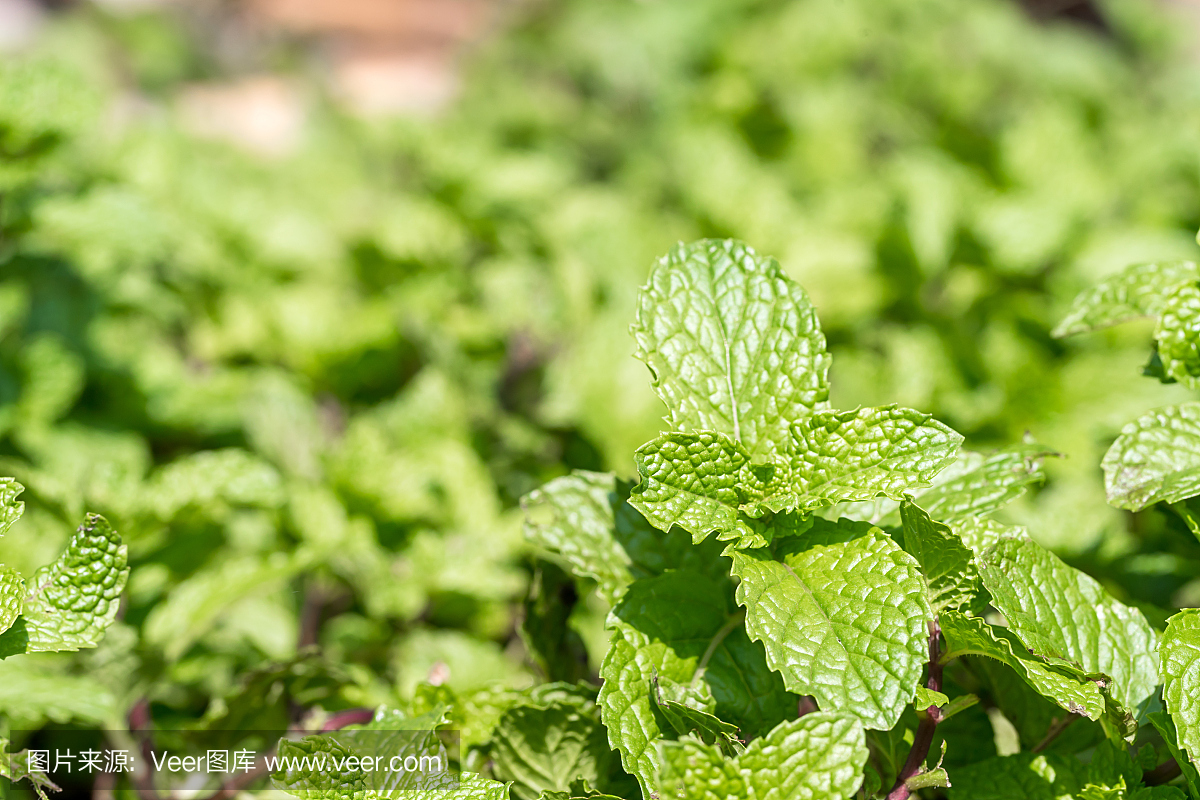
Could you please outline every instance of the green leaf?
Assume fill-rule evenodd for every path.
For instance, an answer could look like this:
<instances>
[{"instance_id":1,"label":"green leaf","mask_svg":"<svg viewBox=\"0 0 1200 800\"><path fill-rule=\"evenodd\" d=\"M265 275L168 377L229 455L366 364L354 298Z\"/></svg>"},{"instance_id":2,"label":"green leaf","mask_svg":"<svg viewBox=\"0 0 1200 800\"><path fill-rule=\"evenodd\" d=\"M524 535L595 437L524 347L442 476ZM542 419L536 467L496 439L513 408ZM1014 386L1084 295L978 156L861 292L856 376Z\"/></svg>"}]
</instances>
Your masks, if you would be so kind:
<instances>
[{"instance_id":1,"label":"green leaf","mask_svg":"<svg viewBox=\"0 0 1200 800\"><path fill-rule=\"evenodd\" d=\"M161 648L169 660L177 659L215 624L218 619L237 601L257 593L267 593L300 570L304 564L297 554L276 552L267 557L250 555L227 559L210 569L197 572L172 588L166 599L156 604L147 616L144 626L144 637L147 644Z\"/></svg>"},{"instance_id":2,"label":"green leaf","mask_svg":"<svg viewBox=\"0 0 1200 800\"><path fill-rule=\"evenodd\" d=\"M964 452L957 462L941 473L930 490L917 494L916 501L934 518L948 522L989 514L1018 498L1031 486L1041 483L1045 476L1042 467L1043 458L1058 454L1038 444L1019 444L999 449L988 454Z\"/></svg>"},{"instance_id":3,"label":"green leaf","mask_svg":"<svg viewBox=\"0 0 1200 800\"><path fill-rule=\"evenodd\" d=\"M205 508L217 503L226 503L273 508L282 504L284 500L282 480L275 469L260 459L240 449L231 448L223 450L202 451L191 454L159 469L148 482L144 502L163 520L169 520L182 510L189 507Z\"/></svg>"},{"instance_id":4,"label":"green leaf","mask_svg":"<svg viewBox=\"0 0 1200 800\"><path fill-rule=\"evenodd\" d=\"M665 433L637 450L636 459L643 481L634 489L630 502L662 531L676 524L692 533L697 543L715 531L718 540L737 539L740 547L766 545L749 520L786 509L812 510L845 501L867 500L879 496L898 498L907 490L923 487L950 462L963 438L926 414L893 406L844 412L819 412L792 426L792 439L784 454L773 454L770 463L753 463L746 447L719 432Z\"/></svg>"},{"instance_id":5,"label":"green leaf","mask_svg":"<svg viewBox=\"0 0 1200 800\"><path fill-rule=\"evenodd\" d=\"M992 519L970 516L951 522L950 527L963 543L977 556L993 545L1005 539L1016 538L1028 538L1028 532L1024 527L1004 524Z\"/></svg>"},{"instance_id":6,"label":"green leaf","mask_svg":"<svg viewBox=\"0 0 1200 800\"><path fill-rule=\"evenodd\" d=\"M773 553L765 549L733 553L733 572L741 581L737 590L738 602L747 609L747 630L752 638L765 644L768 661L792 692L814 696L822 709L854 712L869 729L890 730L910 701L928 655L928 623L932 615L919 565L882 531L865 523L815 519L808 532L778 540Z\"/></svg>"},{"instance_id":7,"label":"green leaf","mask_svg":"<svg viewBox=\"0 0 1200 800\"><path fill-rule=\"evenodd\" d=\"M676 431L707 430L725 434L756 457L788 446L790 424L825 406L829 391L827 376L830 360L815 312L804 290L788 278L774 259L761 257L741 241L712 239L676 246L652 268L648 282L639 295L637 319L631 329L638 346L637 355L651 370L655 390L668 408L667 422Z\"/></svg>"},{"instance_id":8,"label":"green leaf","mask_svg":"<svg viewBox=\"0 0 1200 800\"><path fill-rule=\"evenodd\" d=\"M651 680L652 695L655 705L677 734L693 734L706 744L717 745L728 755L734 755L741 750L737 726L723 721L714 715L687 703L704 704L704 697L693 690L691 686L682 686L666 678L660 678L656 675Z\"/></svg>"},{"instance_id":9,"label":"green leaf","mask_svg":"<svg viewBox=\"0 0 1200 800\"><path fill-rule=\"evenodd\" d=\"M582 779L594 783L608 772L613 753L609 748L605 731L592 712L572 703L557 703L542 707L524 705L507 710L499 722L491 751L495 777L512 783L513 796L526 800L533 800L541 791L568 791L575 780Z\"/></svg>"},{"instance_id":10,"label":"green leaf","mask_svg":"<svg viewBox=\"0 0 1200 800\"><path fill-rule=\"evenodd\" d=\"M1104 697L1096 683L1056 671L1029 655L1016 637L1006 629L991 625L977 617L969 617L956 612L945 612L938 618L948 651L941 659L945 662L961 656L976 655L1002 662L1008 666L1037 692L1071 713L1084 715L1093 720L1099 720L1105 711Z\"/></svg>"},{"instance_id":11,"label":"green leaf","mask_svg":"<svg viewBox=\"0 0 1200 800\"><path fill-rule=\"evenodd\" d=\"M0 659L17 653L69 650L95 647L115 617L128 574L126 547L104 518L90 513L70 541L65 552L50 564L36 571L30 580L20 619L0 636Z\"/></svg>"},{"instance_id":12,"label":"green leaf","mask_svg":"<svg viewBox=\"0 0 1200 800\"><path fill-rule=\"evenodd\" d=\"M727 565L718 558L721 546L714 542L706 546L694 546L690 535L678 530L664 532L651 525L641 513L628 502L632 486L608 473L577 471L552 481L523 499L526 538L537 546L561 558L575 576L597 581L601 595L611 603L615 603L634 579L660 574L667 569L689 569L721 579L728 574Z\"/></svg>"},{"instance_id":13,"label":"green leaf","mask_svg":"<svg viewBox=\"0 0 1200 800\"><path fill-rule=\"evenodd\" d=\"M1191 800L1200 800L1200 771L1179 745L1177 732L1172 718L1168 712L1158 711L1146 715L1146 718L1158 732L1164 741L1171 756L1179 767Z\"/></svg>"},{"instance_id":14,"label":"green leaf","mask_svg":"<svg viewBox=\"0 0 1200 800\"><path fill-rule=\"evenodd\" d=\"M1175 725L1179 744L1194 763L1200 763L1200 609L1184 609L1169 619L1160 647L1161 672L1164 681L1163 701Z\"/></svg>"},{"instance_id":15,"label":"green leaf","mask_svg":"<svg viewBox=\"0 0 1200 800\"><path fill-rule=\"evenodd\" d=\"M768 669L762 646L749 640L727 582L718 584L698 573L673 571L634 582L608 619L612 640L600 671L603 682L597 701L613 747L619 751L625 770L637 777L647 797L653 791L659 769L657 741L674 734L668 721L657 711L652 682L656 678L688 689L686 704L737 726L744 736L759 736L796 712L798 699L787 692L779 675ZM685 697L677 693L673 698L677 703Z\"/></svg>"},{"instance_id":16,"label":"green leaf","mask_svg":"<svg viewBox=\"0 0 1200 800\"><path fill-rule=\"evenodd\" d=\"M446 720L440 710L418 717L409 717L393 709L379 709L370 723L294 740L280 740L277 753L283 763L270 776L277 787L305 800L339 800L352 796L358 800L377 800L403 798L419 799L430 795L449 800L509 800L509 785L467 773L455 774L446 749L435 731ZM409 756L427 759L428 767L423 770L387 770L396 758L401 766ZM367 758L371 765L363 769L359 762ZM313 762L319 759L323 768L314 768Z\"/></svg>"},{"instance_id":17,"label":"green leaf","mask_svg":"<svg viewBox=\"0 0 1200 800\"><path fill-rule=\"evenodd\" d=\"M1167 295L1155 332L1157 350L1165 375L1191 388L1196 388L1200 383L1200 282L1190 281L1177 286Z\"/></svg>"},{"instance_id":18,"label":"green leaf","mask_svg":"<svg viewBox=\"0 0 1200 800\"><path fill-rule=\"evenodd\" d=\"M24 750L14 753L10 752L10 742L5 738L0 738L0 777L5 779L14 784L22 780L28 781L39 798L47 800L47 789L51 792L58 792L62 789L52 782L44 771L37 769L30 769L31 761L29 750Z\"/></svg>"},{"instance_id":19,"label":"green leaf","mask_svg":"<svg viewBox=\"0 0 1200 800\"><path fill-rule=\"evenodd\" d=\"M1009 539L992 546L978 561L980 575L992 598L992 604L1005 616L1013 633L1034 653L1044 658L1060 659L1080 667L1085 673L1107 675L1113 682L1107 693L1125 708L1134 709L1153 692L1159 680L1154 655L1157 636L1140 611L1115 601L1094 579L1062 562L1059 558L1032 541Z\"/></svg>"},{"instance_id":20,"label":"green leaf","mask_svg":"<svg viewBox=\"0 0 1200 800\"><path fill-rule=\"evenodd\" d=\"M525 536L533 544L562 557L569 565L573 574L593 579L598 583L601 595L610 603L615 603L632 579L630 558L614 537L614 517L610 496L614 489L614 477L610 474L576 471L571 474L555 479L521 499L525 517Z\"/></svg>"},{"instance_id":21,"label":"green leaf","mask_svg":"<svg viewBox=\"0 0 1200 800\"><path fill-rule=\"evenodd\" d=\"M941 707L945 706L950 702L948 697L941 692L932 690L922 686L917 686L912 703L914 708L923 710L932 706Z\"/></svg>"},{"instance_id":22,"label":"green leaf","mask_svg":"<svg viewBox=\"0 0 1200 800\"><path fill-rule=\"evenodd\" d=\"M519 631L529 657L538 667L547 680L572 682L586 679L590 673L586 646L579 634L570 624L570 620L578 605L578 596L574 580L555 564L538 560L535 565L528 596L525 600Z\"/></svg>"},{"instance_id":23,"label":"green leaf","mask_svg":"<svg viewBox=\"0 0 1200 800\"><path fill-rule=\"evenodd\" d=\"M1160 501L1172 503L1200 494L1200 403L1190 402L1151 411L1125 426L1105 455L1102 465L1105 474L1108 503L1121 508L1136 511Z\"/></svg>"},{"instance_id":24,"label":"green leaf","mask_svg":"<svg viewBox=\"0 0 1200 800\"><path fill-rule=\"evenodd\" d=\"M24 502L15 499L24 491L24 487L13 478L0 478L0 536L5 535L11 527L22 516L24 509Z\"/></svg>"},{"instance_id":25,"label":"green leaf","mask_svg":"<svg viewBox=\"0 0 1200 800\"><path fill-rule=\"evenodd\" d=\"M662 797L685 798L689 800L727 800L731 798L786 798L790 800L831 800L848 797L859 788L868 755L863 727L852 715L815 712L798 719L782 723L766 735L754 740L737 758L728 758L718 748L690 739L662 743Z\"/></svg>"},{"instance_id":26,"label":"green leaf","mask_svg":"<svg viewBox=\"0 0 1200 800\"><path fill-rule=\"evenodd\" d=\"M916 559L926 580L930 605L935 614L946 608L956 609L972 602L979 594L982 587L974 563L974 554L949 527L933 520L920 508L908 500L901 502L902 529L898 532L897 539L901 546Z\"/></svg>"},{"instance_id":27,"label":"green leaf","mask_svg":"<svg viewBox=\"0 0 1200 800\"><path fill-rule=\"evenodd\" d=\"M792 426L793 443L788 451L790 492L783 497L769 499L767 504L774 512L786 508L815 509L846 501L863 501L882 496L898 499L907 492L928 486L933 478L952 461L962 441L962 436L926 414L892 405L844 412L819 412Z\"/></svg>"},{"instance_id":28,"label":"green leaf","mask_svg":"<svg viewBox=\"0 0 1200 800\"><path fill-rule=\"evenodd\" d=\"M21 613L26 593L25 581L16 570L8 566L0 565L0 633L10 628Z\"/></svg>"},{"instance_id":29,"label":"green leaf","mask_svg":"<svg viewBox=\"0 0 1200 800\"><path fill-rule=\"evenodd\" d=\"M1086 779L1086 767L1075 758L1054 753L1040 754L1022 753L1016 755L992 758L956 770L951 774L952 784L949 793L950 800L1062 800L1074 797Z\"/></svg>"},{"instance_id":30,"label":"green leaf","mask_svg":"<svg viewBox=\"0 0 1200 800\"><path fill-rule=\"evenodd\" d=\"M1195 263L1188 261L1169 261L1165 262L1132 265L1079 295L1068 314L1053 331L1052 335L1058 338L1110 326L1140 317L1157 315L1162 311L1167 294L1177 284L1200 279L1200 271Z\"/></svg>"},{"instance_id":31,"label":"green leaf","mask_svg":"<svg viewBox=\"0 0 1200 800\"><path fill-rule=\"evenodd\" d=\"M639 448L634 456L642 481L632 489L629 502L661 531L669 531L676 524L690 533L697 544L715 532L717 540L736 539L740 541L766 543L756 536L739 510L745 503L751 507L764 496L765 483L755 475L748 452L740 443L721 433L704 431L688 433L665 433Z\"/></svg>"},{"instance_id":32,"label":"green leaf","mask_svg":"<svg viewBox=\"0 0 1200 800\"><path fill-rule=\"evenodd\" d=\"M957 522L991 513L1018 498L1031 486L1041 483L1046 478L1041 464L1045 457L1058 454L1039 444L1017 444L985 454L960 450L957 459L934 478L928 490L912 492L915 501L933 517L954 527ZM891 528L900 525L898 502L877 500L873 503L855 503L841 510L845 514L869 519L873 523Z\"/></svg>"}]
</instances>

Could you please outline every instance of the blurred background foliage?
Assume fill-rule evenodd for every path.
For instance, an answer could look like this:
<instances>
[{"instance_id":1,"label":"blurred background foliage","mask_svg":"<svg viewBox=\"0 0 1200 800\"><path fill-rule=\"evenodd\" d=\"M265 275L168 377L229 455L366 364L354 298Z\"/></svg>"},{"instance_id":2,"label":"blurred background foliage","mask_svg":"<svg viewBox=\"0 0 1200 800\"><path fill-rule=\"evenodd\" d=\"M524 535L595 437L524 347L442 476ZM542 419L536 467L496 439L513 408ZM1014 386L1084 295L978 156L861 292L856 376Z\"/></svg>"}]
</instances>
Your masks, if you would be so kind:
<instances>
[{"instance_id":1,"label":"blurred background foliage","mask_svg":"<svg viewBox=\"0 0 1200 800\"><path fill-rule=\"evenodd\" d=\"M0 555L23 571L51 559L84 509L106 514L128 543L133 569L122 618L97 652L0 663L0 705L19 728L51 723L119 727L144 698L158 723L269 727L313 705L328 710L406 700L426 680L459 690L526 685L544 676L521 636L527 586L563 580L522 543L519 497L572 467L633 474L632 450L659 430L661 410L627 335L637 289L653 260L679 239L732 235L775 257L813 296L833 352L834 406L896 402L934 413L982 450L1031 436L1060 451L1045 487L1008 513L1038 538L1161 621L1160 607L1200 603L1200 545L1158 510L1129 516L1105 504L1099 458L1124 422L1185 392L1136 376L1149 354L1147 324L1060 343L1047 334L1079 290L1131 262L1195 256L1200 214L1200 64L1192 9L1137 0L1025 8L1006 0L550 0L522 3L428 3L263 2L40 6L9 0L0 69L0 471L25 483L28 512ZM563 607L594 661L603 652L602 601L562 586Z\"/></svg>"}]
</instances>

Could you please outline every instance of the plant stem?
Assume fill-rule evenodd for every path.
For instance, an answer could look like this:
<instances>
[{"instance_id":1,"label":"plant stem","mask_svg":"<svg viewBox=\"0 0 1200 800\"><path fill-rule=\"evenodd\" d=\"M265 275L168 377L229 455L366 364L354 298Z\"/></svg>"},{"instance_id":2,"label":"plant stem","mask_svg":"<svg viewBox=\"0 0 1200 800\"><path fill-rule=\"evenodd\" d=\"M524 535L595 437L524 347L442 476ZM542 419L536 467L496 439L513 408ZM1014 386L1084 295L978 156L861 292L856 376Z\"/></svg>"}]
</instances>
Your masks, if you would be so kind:
<instances>
[{"instance_id":1,"label":"plant stem","mask_svg":"<svg viewBox=\"0 0 1200 800\"><path fill-rule=\"evenodd\" d=\"M909 755L898 776L895 783L886 800L907 800L912 793L906 782L921 771L930 751L936 727L941 720L941 710L935 706L929 706L919 723ZM933 691L940 691L942 687L943 669L939 659L939 650L940 628L936 619L929 622L929 654L927 688Z\"/></svg>"},{"instance_id":2,"label":"plant stem","mask_svg":"<svg viewBox=\"0 0 1200 800\"><path fill-rule=\"evenodd\" d=\"M1173 758L1143 774L1143 783L1147 786L1154 786L1167 784L1183 773L1178 762Z\"/></svg>"},{"instance_id":3,"label":"plant stem","mask_svg":"<svg viewBox=\"0 0 1200 800\"><path fill-rule=\"evenodd\" d=\"M1068 727L1080 717L1080 715L1068 712L1066 716L1060 719L1055 719L1050 726L1046 734L1040 742L1033 747L1031 752L1038 753L1043 751Z\"/></svg>"}]
</instances>

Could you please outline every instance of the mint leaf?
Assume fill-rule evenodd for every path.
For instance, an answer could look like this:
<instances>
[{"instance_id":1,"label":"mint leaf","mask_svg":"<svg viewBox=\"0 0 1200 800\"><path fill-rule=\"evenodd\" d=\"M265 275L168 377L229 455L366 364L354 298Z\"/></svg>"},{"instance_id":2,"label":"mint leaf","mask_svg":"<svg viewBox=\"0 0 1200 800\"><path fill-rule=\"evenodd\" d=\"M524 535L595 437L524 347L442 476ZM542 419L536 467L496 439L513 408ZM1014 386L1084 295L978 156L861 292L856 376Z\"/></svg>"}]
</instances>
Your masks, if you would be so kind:
<instances>
[{"instance_id":1,"label":"mint leaf","mask_svg":"<svg viewBox=\"0 0 1200 800\"><path fill-rule=\"evenodd\" d=\"M1040 754L1023 753L1015 755L988 759L953 771L949 796L951 800L1061 800L1074 797L1086 780L1086 767L1074 758L1053 753Z\"/></svg>"},{"instance_id":2,"label":"mint leaf","mask_svg":"<svg viewBox=\"0 0 1200 800\"><path fill-rule=\"evenodd\" d=\"M512 782L512 795L523 800L532 800L544 791L568 791L575 780L584 779L593 783L607 774L613 754L608 745L606 732L590 710L573 703L556 703L541 707L525 705L509 709L500 719L491 751L495 777Z\"/></svg>"},{"instance_id":3,"label":"mint leaf","mask_svg":"<svg viewBox=\"0 0 1200 800\"><path fill-rule=\"evenodd\" d=\"M1023 527L1004 524L990 518L969 516L951 522L949 526L962 542L977 556L993 545L1003 540L1013 538L1019 539L1028 538L1028 531Z\"/></svg>"},{"instance_id":4,"label":"mint leaf","mask_svg":"<svg viewBox=\"0 0 1200 800\"><path fill-rule=\"evenodd\" d=\"M162 467L148 480L144 502L163 520L170 520L183 509L190 507L204 508L215 503L226 503L273 508L282 504L284 500L282 481L277 471L264 461L240 449L229 449L197 452Z\"/></svg>"},{"instance_id":5,"label":"mint leaf","mask_svg":"<svg viewBox=\"0 0 1200 800\"><path fill-rule=\"evenodd\" d=\"M954 526L958 521L989 514L1018 498L1031 486L1041 483L1046 477L1041 465L1045 457L1058 454L1039 444L1018 444L999 449L987 454L960 450L957 459L932 479L931 488L911 492L916 502L934 518ZM840 509L843 514L867 518L875 524L891 527L900 525L898 502L885 500L850 504Z\"/></svg>"},{"instance_id":6,"label":"mint leaf","mask_svg":"<svg viewBox=\"0 0 1200 800\"><path fill-rule=\"evenodd\" d=\"M523 498L522 505L525 515L525 536L534 544L559 555L568 563L573 574L595 580L603 597L610 603L615 602L633 580L631 559L614 536L615 521L610 496L614 489L614 477L610 474L576 471L570 475L557 478Z\"/></svg>"},{"instance_id":7,"label":"mint leaf","mask_svg":"<svg viewBox=\"0 0 1200 800\"><path fill-rule=\"evenodd\" d=\"M11 567L0 565L0 633L10 628L21 613L26 593L26 589L24 581L20 574Z\"/></svg>"},{"instance_id":8,"label":"mint leaf","mask_svg":"<svg viewBox=\"0 0 1200 800\"><path fill-rule=\"evenodd\" d=\"M804 291L786 276L773 258L761 257L741 241L712 239L676 246L652 268L648 282L639 295L636 321L631 329L638 346L637 355L651 370L655 390L668 408L667 422L676 431L705 430L726 434L754 458L788 446L790 424L823 407L829 394L827 375L830 360L814 309Z\"/></svg>"},{"instance_id":9,"label":"mint leaf","mask_svg":"<svg viewBox=\"0 0 1200 800\"><path fill-rule=\"evenodd\" d=\"M859 717L868 729L891 729L910 700L928 655L926 626L932 615L918 563L880 530L862 522L815 520L806 532L778 540L773 551L762 549L733 553L733 572L741 581L737 589L738 602L747 609L746 627L751 638L765 645L768 663L781 674L789 691L814 696L822 709L847 711Z\"/></svg>"},{"instance_id":10,"label":"mint leaf","mask_svg":"<svg viewBox=\"0 0 1200 800\"><path fill-rule=\"evenodd\" d=\"M1110 326L1139 317L1161 314L1167 293L1177 284L1200 279L1200 270L1195 263L1188 261L1170 261L1166 262L1132 265L1079 295L1075 300L1069 313L1051 333L1058 338Z\"/></svg>"},{"instance_id":11,"label":"mint leaf","mask_svg":"<svg viewBox=\"0 0 1200 800\"><path fill-rule=\"evenodd\" d=\"M755 476L748 451L737 441L721 433L703 431L688 433L665 433L639 448L635 456L642 481L632 489L629 502L660 530L669 531L676 524L690 533L697 544L715 532L717 540L735 540L765 544L765 540L756 537L739 509L745 504L752 509L764 495L764 482Z\"/></svg>"},{"instance_id":12,"label":"mint leaf","mask_svg":"<svg viewBox=\"0 0 1200 800\"><path fill-rule=\"evenodd\" d=\"M916 495L916 501L934 518L948 522L990 513L1010 503L1022 495L1031 486L1041 483L1045 476L1041 466L1044 457L1056 455L1054 451L1037 444L1019 444L999 449L987 454L964 452L956 462L939 475L931 489Z\"/></svg>"},{"instance_id":13,"label":"mint leaf","mask_svg":"<svg viewBox=\"0 0 1200 800\"><path fill-rule=\"evenodd\" d=\"M11 527L22 516L24 509L24 502L15 499L24 491L24 487L13 478L0 478L0 536L5 535Z\"/></svg>"},{"instance_id":14,"label":"mint leaf","mask_svg":"<svg viewBox=\"0 0 1200 800\"><path fill-rule=\"evenodd\" d=\"M737 726L723 721L714 715L694 705L705 705L705 699L702 693L697 693L690 685L679 685L667 678L661 678L656 675L651 679L652 695L656 707L677 734L693 734L706 744L717 745L730 756L741 750Z\"/></svg>"},{"instance_id":15,"label":"mint leaf","mask_svg":"<svg viewBox=\"0 0 1200 800\"><path fill-rule=\"evenodd\" d=\"M1179 767L1186 787L1191 800L1200 800L1200 771L1187 754L1180 746L1174 721L1168 712L1158 711L1146 715L1146 719L1153 725L1164 741L1171 756Z\"/></svg>"},{"instance_id":16,"label":"mint leaf","mask_svg":"<svg viewBox=\"0 0 1200 800\"><path fill-rule=\"evenodd\" d=\"M689 569L717 579L726 577L729 571L719 556L721 546L715 542L705 546L693 546L691 535L679 530L659 530L628 502L632 486L608 473L577 471L552 481L523 499L526 538L537 546L561 558L575 576L597 581L601 595L614 604L634 579L660 574L667 569Z\"/></svg>"},{"instance_id":17,"label":"mint leaf","mask_svg":"<svg viewBox=\"0 0 1200 800\"><path fill-rule=\"evenodd\" d=\"M1006 629L991 625L977 617L969 617L952 611L943 613L938 619L946 642L946 652L943 657L943 662L966 655L974 655L996 660L1008 666L1037 692L1071 713L1084 715L1093 720L1099 720L1105 711L1104 697L1096 683L1056 671L1035 658L1030 656L1016 636Z\"/></svg>"},{"instance_id":18,"label":"mint leaf","mask_svg":"<svg viewBox=\"0 0 1200 800\"><path fill-rule=\"evenodd\" d=\"M1190 281L1176 286L1167 294L1155 332L1157 351L1166 375L1191 388L1196 388L1200 383L1200 282Z\"/></svg>"},{"instance_id":19,"label":"mint leaf","mask_svg":"<svg viewBox=\"0 0 1200 800\"><path fill-rule=\"evenodd\" d=\"M1115 601L1093 578L1066 565L1056 556L1032 541L1011 539L1000 542L987 550L978 561L979 572L996 608L1005 616L1012 631L1031 651L1044 658L1058 659L1074 664L1088 674L1102 674L1112 679L1109 695L1127 709L1135 708L1154 691L1159 679L1154 656L1158 638L1140 611Z\"/></svg>"},{"instance_id":20,"label":"mint leaf","mask_svg":"<svg viewBox=\"0 0 1200 800\"><path fill-rule=\"evenodd\" d=\"M126 548L104 518L90 513L57 560L36 571L29 581L29 590L23 602L22 615L0 638L0 659L18 653L69 650L95 647L115 617L128 573Z\"/></svg>"},{"instance_id":21,"label":"mint leaf","mask_svg":"<svg viewBox=\"0 0 1200 800\"><path fill-rule=\"evenodd\" d=\"M868 754L863 727L852 715L815 712L795 720L781 723L764 736L755 740L736 758L728 758L718 748L690 739L662 743L662 797L677 797L692 800L727 800L731 798L787 798L791 800L830 800L847 797L858 789Z\"/></svg>"},{"instance_id":22,"label":"mint leaf","mask_svg":"<svg viewBox=\"0 0 1200 800\"><path fill-rule=\"evenodd\" d=\"M1163 701L1175 725L1179 744L1195 764L1200 762L1200 609L1185 609L1170 618L1160 645L1161 670L1164 682Z\"/></svg>"},{"instance_id":23,"label":"mint leaf","mask_svg":"<svg viewBox=\"0 0 1200 800\"><path fill-rule=\"evenodd\" d=\"M14 784L22 780L28 781L33 788L38 797L47 800L47 790L51 792L58 792L62 789L52 782L44 771L37 769L30 770L31 760L31 754L27 749L13 753L9 751L11 746L7 739L0 737L0 778L4 778Z\"/></svg>"},{"instance_id":24,"label":"mint leaf","mask_svg":"<svg viewBox=\"0 0 1200 800\"><path fill-rule=\"evenodd\" d=\"M643 482L633 489L630 502L663 531L676 524L692 533L697 543L714 532L718 540L737 539L740 547L764 546L767 542L748 520L785 509L813 510L844 501L865 500L879 496L898 497L907 489L925 486L952 458L963 438L926 414L893 406L844 412L819 412L792 426L792 439L784 452L773 455L767 463L754 463L746 447L719 432L665 433L637 450L636 459Z\"/></svg>"},{"instance_id":25,"label":"mint leaf","mask_svg":"<svg viewBox=\"0 0 1200 800\"><path fill-rule=\"evenodd\" d=\"M144 624L144 638L148 644L161 648L169 660L177 659L216 623L220 616L236 602L255 593L265 593L276 587L304 566L298 554L273 553L268 557L252 555L229 559L209 570L196 573L173 588L167 597L151 610Z\"/></svg>"},{"instance_id":26,"label":"mint leaf","mask_svg":"<svg viewBox=\"0 0 1200 800\"><path fill-rule=\"evenodd\" d=\"M962 441L962 436L926 414L892 405L844 412L819 412L792 426L793 441L789 452L791 492L783 497L768 499L767 506L776 511L785 508L815 509L846 501L860 501L882 496L898 499L904 492L928 486L933 477L951 462Z\"/></svg>"},{"instance_id":27,"label":"mint leaf","mask_svg":"<svg viewBox=\"0 0 1200 800\"><path fill-rule=\"evenodd\" d=\"M1104 457L1102 465L1105 475L1107 496L1110 503L1120 508L1136 511L1160 501L1172 503L1200 494L1200 403L1190 402L1151 411L1125 426Z\"/></svg>"},{"instance_id":28,"label":"mint leaf","mask_svg":"<svg viewBox=\"0 0 1200 800\"><path fill-rule=\"evenodd\" d=\"M926 709L930 707L935 706L940 708L949 704L950 700L944 693L932 690L922 686L917 686L912 703L914 709Z\"/></svg>"},{"instance_id":29,"label":"mint leaf","mask_svg":"<svg viewBox=\"0 0 1200 800\"><path fill-rule=\"evenodd\" d=\"M972 602L979 594L982 587L974 563L974 554L950 528L931 519L929 515L910 501L902 501L900 508L902 527L897 534L897 542L918 562L927 584L930 605L935 614L946 608L959 608Z\"/></svg>"},{"instance_id":30,"label":"mint leaf","mask_svg":"<svg viewBox=\"0 0 1200 800\"><path fill-rule=\"evenodd\" d=\"M508 785L465 772L456 777L445 748L435 730L446 721L441 710L413 718L393 709L380 708L370 723L294 740L280 739L277 751L281 767L270 775L275 786L305 800L340 800L349 796L361 800L378 800L435 796L449 800L508 800ZM402 764L410 757L425 759L429 766L419 770L376 769L375 765Z\"/></svg>"},{"instance_id":31,"label":"mint leaf","mask_svg":"<svg viewBox=\"0 0 1200 800\"><path fill-rule=\"evenodd\" d=\"M659 769L657 741L674 733L657 712L652 682L668 680L689 690L672 698L737 726L744 736L759 736L796 712L797 698L787 693L780 676L769 669L761 646L748 638L730 588L696 573L674 571L634 582L610 615L611 644L599 672L603 681L597 701L612 745L620 754L625 770L637 777L647 797L654 790Z\"/></svg>"}]
</instances>

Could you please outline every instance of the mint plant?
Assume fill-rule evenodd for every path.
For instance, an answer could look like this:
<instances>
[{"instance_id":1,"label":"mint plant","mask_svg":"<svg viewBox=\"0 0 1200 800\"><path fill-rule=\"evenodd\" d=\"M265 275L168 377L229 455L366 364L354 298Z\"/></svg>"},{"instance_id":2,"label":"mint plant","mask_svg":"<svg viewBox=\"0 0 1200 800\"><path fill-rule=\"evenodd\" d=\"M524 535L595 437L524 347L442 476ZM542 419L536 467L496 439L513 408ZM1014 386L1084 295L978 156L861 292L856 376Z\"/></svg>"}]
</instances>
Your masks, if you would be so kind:
<instances>
[{"instance_id":1,"label":"mint plant","mask_svg":"<svg viewBox=\"0 0 1200 800\"><path fill-rule=\"evenodd\" d=\"M96 647L118 613L120 598L129 574L126 547L102 515L88 514L60 557L32 574L27 582L13 567L0 566L0 660L27 653L72 651ZM58 789L43 773L31 771L24 751L10 754L8 740L0 736L0 776L11 781L28 780L43 798L47 789ZM25 489L12 478L0 478L0 536L4 536L24 512L24 503L16 499Z\"/></svg>"},{"instance_id":2,"label":"mint plant","mask_svg":"<svg viewBox=\"0 0 1200 800\"><path fill-rule=\"evenodd\" d=\"M1070 797L1163 800L1200 796L1192 762L1200 729L1195 681L1200 618L1188 611L1175 618L1162 640L1143 614L994 514L1043 478L1041 463L1052 451L1027 441L986 455L961 450L963 437L925 413L893 405L840 411L829 408L829 355L812 303L775 261L734 240L705 240L676 247L655 265L639 299L633 337L666 409L668 429L635 451L636 485L606 473L579 471L555 479L525 498L526 536L545 556L611 607L596 687L585 681L458 693L444 686L420 685L407 706L377 711L376 722L460 729L463 781L451 796L543 800L570 798L803 799L934 796L997 800ZM547 603L530 605L524 625L526 645L548 665L569 657L570 615L546 613L561 584L547 578L535 585ZM332 797L337 787L319 775L281 772L274 781L302 797ZM1016 746L997 746L1006 728L1016 730Z\"/></svg>"},{"instance_id":3,"label":"mint plant","mask_svg":"<svg viewBox=\"0 0 1200 800\"><path fill-rule=\"evenodd\" d=\"M1077 297L1068 315L1053 332L1058 336L1077 334L1144 317L1155 318L1154 353L1144 373L1165 383L1179 382L1191 390L1200 387L1200 268L1192 261L1134 264ZM1113 506L1137 512L1160 503L1169 505L1200 540L1200 519L1195 502L1200 492L1200 402L1187 402L1151 410L1124 427L1103 459L1108 500ZM1200 785L1194 765L1200 758L1200 624L1196 609L1184 609L1169 619L1160 646L1163 685L1162 702L1170 716L1161 715L1153 721L1176 754L1193 797Z\"/></svg>"}]
</instances>

